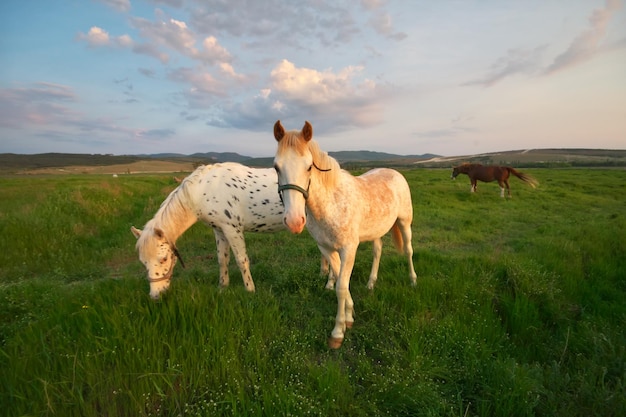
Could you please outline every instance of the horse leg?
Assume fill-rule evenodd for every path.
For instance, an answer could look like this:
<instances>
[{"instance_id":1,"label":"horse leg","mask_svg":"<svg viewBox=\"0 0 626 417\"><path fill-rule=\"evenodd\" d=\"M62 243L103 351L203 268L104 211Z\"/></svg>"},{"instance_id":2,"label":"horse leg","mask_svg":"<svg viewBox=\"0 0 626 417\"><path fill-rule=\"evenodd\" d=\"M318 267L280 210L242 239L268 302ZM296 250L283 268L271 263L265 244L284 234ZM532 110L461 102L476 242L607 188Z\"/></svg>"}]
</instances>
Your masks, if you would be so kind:
<instances>
[{"instance_id":1,"label":"horse leg","mask_svg":"<svg viewBox=\"0 0 626 417\"><path fill-rule=\"evenodd\" d=\"M504 181L500 180L499 181L500 191L501 191L500 195L503 199L505 196L505 190Z\"/></svg>"},{"instance_id":2,"label":"horse leg","mask_svg":"<svg viewBox=\"0 0 626 417\"><path fill-rule=\"evenodd\" d=\"M512 198L510 190L510 188L508 180L504 180L504 183L508 192L508 197L511 198Z\"/></svg>"},{"instance_id":3,"label":"horse leg","mask_svg":"<svg viewBox=\"0 0 626 417\"><path fill-rule=\"evenodd\" d=\"M326 276L330 273L330 269L328 260L322 255L321 257L320 264L320 275L322 276Z\"/></svg>"},{"instance_id":4,"label":"horse leg","mask_svg":"<svg viewBox=\"0 0 626 417\"><path fill-rule=\"evenodd\" d=\"M472 193L476 192L477 186L477 180L473 179L471 181L471 191Z\"/></svg>"},{"instance_id":5,"label":"horse leg","mask_svg":"<svg viewBox=\"0 0 626 417\"><path fill-rule=\"evenodd\" d=\"M342 248L339 255L341 262L340 269L336 286L336 291L338 303L337 313L334 328L329 339L328 344L331 349L336 349L340 347L343 341L345 334L345 330L352 327L354 320L354 304L349 289L349 282L355 259L357 247L358 245Z\"/></svg>"},{"instance_id":6,"label":"horse leg","mask_svg":"<svg viewBox=\"0 0 626 417\"><path fill-rule=\"evenodd\" d=\"M229 241L238 266L240 270L246 291L255 292L255 286L251 276L249 259L247 255L245 241L243 231L235 228L230 228L223 230Z\"/></svg>"},{"instance_id":7,"label":"horse leg","mask_svg":"<svg viewBox=\"0 0 626 417\"><path fill-rule=\"evenodd\" d=\"M397 226L402 234L403 242L403 253L407 256L409 268L409 275L412 287L416 285L417 275L414 268L413 259L412 236L411 222L402 219L398 219Z\"/></svg>"},{"instance_id":8,"label":"horse leg","mask_svg":"<svg viewBox=\"0 0 626 417\"><path fill-rule=\"evenodd\" d=\"M219 276L219 286L222 288L228 287L229 283L229 272L228 267L230 259L230 245L225 235L221 230L217 228L213 228L216 243L220 275Z\"/></svg>"},{"instance_id":9,"label":"horse leg","mask_svg":"<svg viewBox=\"0 0 626 417\"><path fill-rule=\"evenodd\" d=\"M378 238L373 240L373 259L371 271L367 286L368 289L373 289L375 284L376 283L380 260L382 249L382 238Z\"/></svg>"},{"instance_id":10,"label":"horse leg","mask_svg":"<svg viewBox=\"0 0 626 417\"><path fill-rule=\"evenodd\" d=\"M325 288L329 290L334 289L336 280L339 274L340 266L340 261L339 256L337 252L326 252L323 257L329 265L329 270L328 279Z\"/></svg>"},{"instance_id":11,"label":"horse leg","mask_svg":"<svg viewBox=\"0 0 626 417\"><path fill-rule=\"evenodd\" d=\"M322 254L320 262L320 276L327 276L327 282L325 288L329 289L333 289L336 279L330 267L330 263L324 254Z\"/></svg>"}]
</instances>

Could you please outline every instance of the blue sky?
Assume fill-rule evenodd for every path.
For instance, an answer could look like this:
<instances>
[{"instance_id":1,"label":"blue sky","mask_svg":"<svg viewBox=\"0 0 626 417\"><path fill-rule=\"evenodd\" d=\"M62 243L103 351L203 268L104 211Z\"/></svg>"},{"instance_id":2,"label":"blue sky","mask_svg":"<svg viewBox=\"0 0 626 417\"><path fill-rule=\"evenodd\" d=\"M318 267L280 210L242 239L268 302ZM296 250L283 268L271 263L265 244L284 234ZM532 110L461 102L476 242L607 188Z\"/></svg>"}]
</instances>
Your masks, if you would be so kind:
<instances>
[{"instance_id":1,"label":"blue sky","mask_svg":"<svg viewBox=\"0 0 626 417\"><path fill-rule=\"evenodd\" d=\"M270 0L3 0L0 11L0 151L27 154L52 152L132 154L153 153L237 152L249 156L273 156L275 149L272 127L278 118L287 129L301 128L306 119L312 123L315 137L325 151L368 150L404 154L434 153L448 156L531 148L626 148L626 8L622 0L416 0L412 1Z\"/></svg>"}]
</instances>

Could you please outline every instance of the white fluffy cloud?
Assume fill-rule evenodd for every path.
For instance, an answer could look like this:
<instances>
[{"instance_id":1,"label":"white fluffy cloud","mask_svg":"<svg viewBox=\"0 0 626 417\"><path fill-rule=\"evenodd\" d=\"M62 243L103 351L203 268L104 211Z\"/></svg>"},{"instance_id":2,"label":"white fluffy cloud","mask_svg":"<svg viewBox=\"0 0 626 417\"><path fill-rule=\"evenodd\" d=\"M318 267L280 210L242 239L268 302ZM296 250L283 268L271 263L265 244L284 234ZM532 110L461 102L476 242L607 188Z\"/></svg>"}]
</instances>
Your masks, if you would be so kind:
<instances>
[{"instance_id":1,"label":"white fluffy cloud","mask_svg":"<svg viewBox=\"0 0 626 417\"><path fill-rule=\"evenodd\" d=\"M127 47L132 46L133 42L129 35L123 35L115 37L111 37L107 31L94 25L86 34L79 32L78 39L86 42L91 47L106 47L110 46Z\"/></svg>"},{"instance_id":2,"label":"white fluffy cloud","mask_svg":"<svg viewBox=\"0 0 626 417\"><path fill-rule=\"evenodd\" d=\"M316 131L322 131L329 129L342 129L352 126L364 127L379 123L384 115L384 92L376 83L371 80L361 78L362 67L351 66L335 71L329 70L319 71L311 68L299 67L284 58L271 70L269 87L260 89L253 97L236 102L230 102L222 105L222 112L208 123L213 125L236 127L254 130L266 128L264 121L280 118L288 123L302 123L303 117L316 123Z\"/></svg>"},{"instance_id":3,"label":"white fluffy cloud","mask_svg":"<svg viewBox=\"0 0 626 417\"><path fill-rule=\"evenodd\" d=\"M195 38L193 33L187 26L185 22L174 19L168 19L153 21L143 18L133 18L131 21L133 27L139 31L139 35L142 40L157 47L170 49L185 55L193 55L197 53L195 46Z\"/></svg>"},{"instance_id":4,"label":"white fluffy cloud","mask_svg":"<svg viewBox=\"0 0 626 417\"><path fill-rule=\"evenodd\" d=\"M364 67L354 66L347 67L335 73L330 70L320 71L308 68L299 68L285 58L271 71L272 88L288 99L318 105L322 105L356 96L366 96L373 92L375 84L368 80L358 82L357 77Z\"/></svg>"},{"instance_id":5,"label":"white fluffy cloud","mask_svg":"<svg viewBox=\"0 0 626 417\"><path fill-rule=\"evenodd\" d=\"M192 57L196 57L202 61L210 64L217 63L228 63L232 61L231 54L227 50L227 49L220 45L217 39L213 36L208 36L210 37L206 37L202 43L202 48L200 51L196 51Z\"/></svg>"}]
</instances>

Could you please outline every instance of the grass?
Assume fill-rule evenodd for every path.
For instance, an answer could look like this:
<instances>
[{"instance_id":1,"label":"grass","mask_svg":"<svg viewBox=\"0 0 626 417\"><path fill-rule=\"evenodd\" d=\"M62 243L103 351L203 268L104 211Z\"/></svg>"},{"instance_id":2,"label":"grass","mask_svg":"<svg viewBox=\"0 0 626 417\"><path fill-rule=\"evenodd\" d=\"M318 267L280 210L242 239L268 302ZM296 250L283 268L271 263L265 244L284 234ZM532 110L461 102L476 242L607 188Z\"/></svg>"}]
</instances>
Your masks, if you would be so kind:
<instances>
[{"instance_id":1,"label":"grass","mask_svg":"<svg viewBox=\"0 0 626 417\"><path fill-rule=\"evenodd\" d=\"M143 226L176 184L166 175L0 177L0 408L9 416L205 416L209 415L474 416L621 416L626 412L626 243L626 171L593 169L527 170L542 183L536 191L513 178L513 200L501 200L497 184L479 184L479 193L469 194L469 182L465 176L451 182L448 170L403 170L411 186L415 208L414 243L418 287L410 287L406 262L386 237L379 277L375 291L365 289L371 262L371 244L360 245L350 287L356 304L356 322L339 351L330 351L325 344L336 313L336 296L323 288L317 248L308 234L250 234L246 236L257 293L247 294L233 260L230 288L219 291L213 232L198 223L176 242L188 269L176 268L171 289L159 303L149 299L145 273L136 256L130 225Z\"/></svg>"}]
</instances>

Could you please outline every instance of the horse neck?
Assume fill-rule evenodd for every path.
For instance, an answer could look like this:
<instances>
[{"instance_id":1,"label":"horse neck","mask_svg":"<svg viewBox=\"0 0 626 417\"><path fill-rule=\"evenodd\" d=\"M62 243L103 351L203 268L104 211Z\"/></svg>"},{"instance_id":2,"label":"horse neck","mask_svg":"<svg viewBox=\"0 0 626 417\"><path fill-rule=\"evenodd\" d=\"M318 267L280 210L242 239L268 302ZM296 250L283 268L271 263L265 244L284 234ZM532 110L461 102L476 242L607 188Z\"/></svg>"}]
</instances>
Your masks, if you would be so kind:
<instances>
[{"instance_id":1,"label":"horse neck","mask_svg":"<svg viewBox=\"0 0 626 417\"><path fill-rule=\"evenodd\" d=\"M316 219L324 218L327 214L331 212L333 207L335 207L337 198L342 196L343 192L337 192L342 189L341 184L345 181L342 181L341 174L338 167L336 168L339 171L331 174L339 176L333 181L324 181L323 175L332 175L329 173L317 172L312 174L307 205L308 212Z\"/></svg>"},{"instance_id":2,"label":"horse neck","mask_svg":"<svg viewBox=\"0 0 626 417\"><path fill-rule=\"evenodd\" d=\"M192 208L188 189L182 189L188 184L183 184L174 190L162 204L153 219L153 227L162 229L168 239L174 242L188 229L198 220Z\"/></svg>"}]
</instances>

